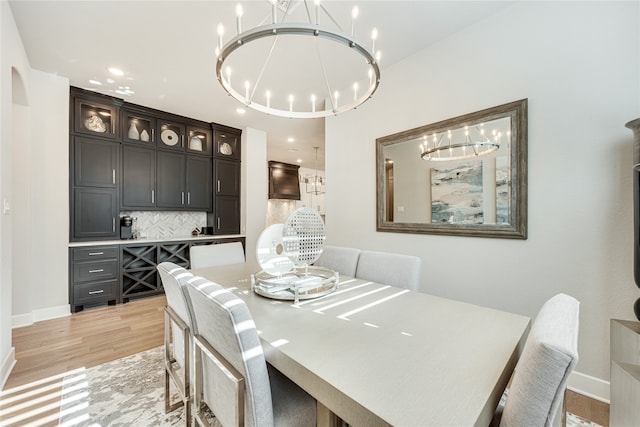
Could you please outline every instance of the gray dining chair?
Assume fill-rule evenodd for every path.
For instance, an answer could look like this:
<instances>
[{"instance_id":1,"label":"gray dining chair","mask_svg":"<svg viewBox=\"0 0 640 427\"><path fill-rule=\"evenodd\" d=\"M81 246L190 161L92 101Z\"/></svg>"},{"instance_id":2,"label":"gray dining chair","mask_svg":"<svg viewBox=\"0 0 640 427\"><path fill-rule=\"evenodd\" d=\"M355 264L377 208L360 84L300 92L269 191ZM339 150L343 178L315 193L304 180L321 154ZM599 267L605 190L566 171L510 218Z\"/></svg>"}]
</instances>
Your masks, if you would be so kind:
<instances>
[{"instance_id":1,"label":"gray dining chair","mask_svg":"<svg viewBox=\"0 0 640 427\"><path fill-rule=\"evenodd\" d=\"M178 265L168 262L163 262L156 267L161 279L167 300L167 304L164 310L164 351L165 373L165 412L170 412L181 406L185 407L185 423L190 426L191 418L191 410L192 332L193 317L185 282L193 277L191 273ZM173 381L181 400L171 404L170 382Z\"/></svg>"},{"instance_id":2,"label":"gray dining chair","mask_svg":"<svg viewBox=\"0 0 640 427\"><path fill-rule=\"evenodd\" d=\"M415 256L391 253L371 251L363 250L359 257L355 277L362 279L407 289L414 291L418 291L420 278L421 264L421 259Z\"/></svg>"},{"instance_id":3,"label":"gray dining chair","mask_svg":"<svg viewBox=\"0 0 640 427\"><path fill-rule=\"evenodd\" d=\"M195 419L202 425L209 426L203 404L210 410L222 426L292 426L300 427L316 425L316 401L294 383L267 364L253 319L245 301L220 286L205 279L195 277L187 286L192 303L197 333L194 338L195 346L195 381L194 404Z\"/></svg>"},{"instance_id":4,"label":"gray dining chair","mask_svg":"<svg viewBox=\"0 0 640 427\"><path fill-rule=\"evenodd\" d=\"M497 409L492 425L503 427L516 427L529 426L550 427L556 425L565 425L564 397L567 380L578 361L579 303L575 298L564 294L557 294L546 302L541 308L532 326L524 348L513 375L511 385L506 393L506 399ZM560 412L560 418L556 418Z\"/></svg>"},{"instance_id":5,"label":"gray dining chair","mask_svg":"<svg viewBox=\"0 0 640 427\"><path fill-rule=\"evenodd\" d=\"M233 242L229 243L225 243L205 245L196 245L190 247L190 268L196 269L230 264L241 263L245 262L244 248L241 242Z\"/></svg>"},{"instance_id":6,"label":"gray dining chair","mask_svg":"<svg viewBox=\"0 0 640 427\"><path fill-rule=\"evenodd\" d=\"M354 248L331 246L324 246L323 250L319 258L314 263L314 265L327 268L336 271L341 275L352 277L355 277L358 261L361 251L360 249Z\"/></svg>"}]
</instances>

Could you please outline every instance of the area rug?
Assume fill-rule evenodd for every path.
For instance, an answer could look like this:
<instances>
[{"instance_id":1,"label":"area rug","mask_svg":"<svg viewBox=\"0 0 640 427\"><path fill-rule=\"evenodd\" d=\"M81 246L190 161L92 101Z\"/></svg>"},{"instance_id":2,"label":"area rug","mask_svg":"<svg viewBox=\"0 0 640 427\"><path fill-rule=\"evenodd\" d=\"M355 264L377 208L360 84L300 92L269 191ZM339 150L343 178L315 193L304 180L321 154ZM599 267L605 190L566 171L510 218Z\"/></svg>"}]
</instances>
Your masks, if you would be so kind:
<instances>
[{"instance_id":1,"label":"area rug","mask_svg":"<svg viewBox=\"0 0 640 427\"><path fill-rule=\"evenodd\" d=\"M63 383L62 401L59 426L89 426L93 427L120 426L172 426L185 425L183 407L165 415L164 401L163 346L87 369L76 370L66 376ZM175 394L172 401L178 398Z\"/></svg>"},{"instance_id":2,"label":"area rug","mask_svg":"<svg viewBox=\"0 0 640 427\"><path fill-rule=\"evenodd\" d=\"M185 425L183 407L165 415L164 409L164 397L163 346L87 369L77 369L64 377L59 426L70 427L88 426L93 427L112 427L181 426ZM567 414L567 427L600 427L572 414ZM176 393L172 398L172 402L178 398ZM207 417L216 425L216 420Z\"/></svg>"}]
</instances>

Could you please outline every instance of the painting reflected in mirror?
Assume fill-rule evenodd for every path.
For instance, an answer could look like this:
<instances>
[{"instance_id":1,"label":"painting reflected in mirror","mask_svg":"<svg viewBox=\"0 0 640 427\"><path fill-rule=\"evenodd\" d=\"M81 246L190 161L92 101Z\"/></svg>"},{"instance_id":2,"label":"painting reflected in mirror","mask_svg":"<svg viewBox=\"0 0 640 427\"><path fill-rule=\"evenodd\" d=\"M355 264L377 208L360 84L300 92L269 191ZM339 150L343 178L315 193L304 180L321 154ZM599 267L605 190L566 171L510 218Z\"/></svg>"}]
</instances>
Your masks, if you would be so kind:
<instances>
[{"instance_id":1,"label":"painting reflected in mirror","mask_svg":"<svg viewBox=\"0 0 640 427\"><path fill-rule=\"evenodd\" d=\"M377 231L513 238L527 239L527 193L526 186L527 164L527 100L525 99L376 139L377 157Z\"/></svg>"}]
</instances>

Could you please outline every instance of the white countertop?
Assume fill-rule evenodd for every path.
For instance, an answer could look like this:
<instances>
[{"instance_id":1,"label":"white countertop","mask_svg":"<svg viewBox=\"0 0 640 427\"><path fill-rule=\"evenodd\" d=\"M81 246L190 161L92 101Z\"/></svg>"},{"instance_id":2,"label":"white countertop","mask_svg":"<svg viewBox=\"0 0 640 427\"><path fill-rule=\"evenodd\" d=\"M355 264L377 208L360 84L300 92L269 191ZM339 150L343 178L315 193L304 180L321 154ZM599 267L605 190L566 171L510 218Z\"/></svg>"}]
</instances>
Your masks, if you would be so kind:
<instances>
[{"instance_id":1,"label":"white countertop","mask_svg":"<svg viewBox=\"0 0 640 427\"><path fill-rule=\"evenodd\" d=\"M244 238L245 235L236 234L232 235L204 235L194 236L190 235L186 236L178 236L159 238L150 238L128 239L106 240L75 242L70 242L69 247L101 246L106 245L121 245L140 244L160 242L185 241L190 240L214 240L230 238Z\"/></svg>"}]
</instances>

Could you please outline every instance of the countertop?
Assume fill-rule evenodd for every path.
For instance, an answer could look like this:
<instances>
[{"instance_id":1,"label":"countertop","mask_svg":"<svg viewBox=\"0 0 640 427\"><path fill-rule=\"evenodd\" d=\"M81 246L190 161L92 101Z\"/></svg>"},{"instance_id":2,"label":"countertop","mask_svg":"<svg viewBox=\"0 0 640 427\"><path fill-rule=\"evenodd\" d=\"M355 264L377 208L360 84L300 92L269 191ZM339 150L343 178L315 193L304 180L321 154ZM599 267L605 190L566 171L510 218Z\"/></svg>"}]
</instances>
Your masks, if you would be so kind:
<instances>
[{"instance_id":1,"label":"countertop","mask_svg":"<svg viewBox=\"0 0 640 427\"><path fill-rule=\"evenodd\" d=\"M244 238L245 235L236 234L232 235L204 235L194 236L190 235L186 236L179 236L160 238L150 238L128 239L106 240L75 242L70 242L68 247L102 246L105 245L122 245L139 244L161 242L183 241L192 240L196 241L199 240L214 240L230 238Z\"/></svg>"}]
</instances>

